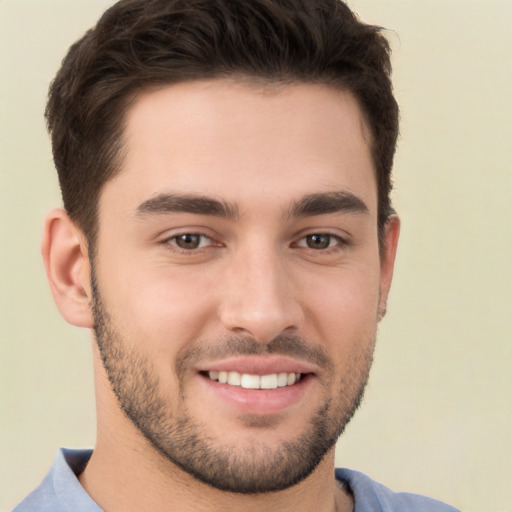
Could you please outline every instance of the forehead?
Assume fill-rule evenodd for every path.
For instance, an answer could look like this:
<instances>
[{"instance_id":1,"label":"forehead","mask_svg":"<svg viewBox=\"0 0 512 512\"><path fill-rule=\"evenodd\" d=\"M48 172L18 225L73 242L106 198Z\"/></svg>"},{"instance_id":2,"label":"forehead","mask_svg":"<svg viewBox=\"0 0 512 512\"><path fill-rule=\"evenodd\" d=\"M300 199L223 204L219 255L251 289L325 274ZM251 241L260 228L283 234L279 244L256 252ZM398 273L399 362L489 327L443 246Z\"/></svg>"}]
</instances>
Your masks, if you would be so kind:
<instances>
[{"instance_id":1,"label":"forehead","mask_svg":"<svg viewBox=\"0 0 512 512\"><path fill-rule=\"evenodd\" d=\"M176 84L141 93L131 105L126 115L123 141L125 148L121 172L105 186L104 195L108 198L110 189L116 188L117 203L121 198L134 207L142 201L163 193L193 193L216 197L238 204L260 197L262 206L300 198L306 194L344 190L362 197L371 210L376 209L376 186L370 148L371 136L357 102L349 92L317 84L296 84L276 87L224 80L212 80Z\"/></svg>"}]
</instances>

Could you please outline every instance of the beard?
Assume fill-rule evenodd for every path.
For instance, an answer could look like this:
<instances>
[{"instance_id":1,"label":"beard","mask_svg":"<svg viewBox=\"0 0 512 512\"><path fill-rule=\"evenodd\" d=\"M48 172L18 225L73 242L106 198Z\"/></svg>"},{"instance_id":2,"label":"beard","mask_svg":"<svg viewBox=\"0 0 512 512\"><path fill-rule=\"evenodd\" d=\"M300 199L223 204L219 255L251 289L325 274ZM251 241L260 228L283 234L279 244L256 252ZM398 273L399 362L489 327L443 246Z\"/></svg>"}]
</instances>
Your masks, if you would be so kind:
<instances>
[{"instance_id":1,"label":"beard","mask_svg":"<svg viewBox=\"0 0 512 512\"><path fill-rule=\"evenodd\" d=\"M297 336L280 336L267 343L240 337L217 340L213 343L197 342L182 351L174 366L179 384L176 413L171 413L166 391L160 382L157 367L147 355L134 344L129 345L120 330L115 327L102 301L93 272L92 277L92 308L94 316L94 331L103 365L120 408L138 430L165 459L200 481L219 490L247 494L267 493L286 489L302 481L312 473L336 442L362 401L372 361L375 336L363 338L350 355L347 374L339 377L334 392L326 393L327 397L317 408L300 434L276 447L265 443L263 430L272 428L275 418L246 418L244 427L255 431L254 439L246 447L235 444L222 444L212 435L207 423L191 416L187 406L187 396L184 378L195 362L206 357L219 357L236 355L275 354L299 357L306 361L311 361L324 370L324 386L332 391L335 365L322 347L314 346Z\"/></svg>"}]
</instances>

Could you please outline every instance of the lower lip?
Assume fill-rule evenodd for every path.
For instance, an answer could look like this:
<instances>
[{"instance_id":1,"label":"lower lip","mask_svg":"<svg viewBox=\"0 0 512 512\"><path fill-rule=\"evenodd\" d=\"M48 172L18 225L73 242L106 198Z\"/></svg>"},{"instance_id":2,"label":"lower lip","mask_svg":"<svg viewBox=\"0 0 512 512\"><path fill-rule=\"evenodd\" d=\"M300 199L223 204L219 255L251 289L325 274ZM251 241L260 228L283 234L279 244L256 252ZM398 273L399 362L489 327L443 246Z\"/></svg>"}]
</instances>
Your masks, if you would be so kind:
<instances>
[{"instance_id":1,"label":"lower lip","mask_svg":"<svg viewBox=\"0 0 512 512\"><path fill-rule=\"evenodd\" d=\"M235 408L238 412L248 414L265 415L276 414L282 412L288 408L299 403L306 393L312 384L313 376L308 374L303 376L300 381L292 385L269 390L262 390L246 389L239 386L234 386L214 381L203 375L199 375L201 379L206 386L210 393L219 398L230 406Z\"/></svg>"}]
</instances>

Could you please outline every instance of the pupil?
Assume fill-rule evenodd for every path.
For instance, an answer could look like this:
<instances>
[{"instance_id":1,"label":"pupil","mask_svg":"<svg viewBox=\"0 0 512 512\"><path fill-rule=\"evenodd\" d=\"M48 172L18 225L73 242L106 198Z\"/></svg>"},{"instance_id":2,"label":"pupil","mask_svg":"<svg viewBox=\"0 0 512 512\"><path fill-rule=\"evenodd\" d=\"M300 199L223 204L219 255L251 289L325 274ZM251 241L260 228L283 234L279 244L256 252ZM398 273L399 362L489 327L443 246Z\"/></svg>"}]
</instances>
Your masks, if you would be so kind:
<instances>
[{"instance_id":1,"label":"pupil","mask_svg":"<svg viewBox=\"0 0 512 512\"><path fill-rule=\"evenodd\" d=\"M185 249L193 249L198 247L200 242L200 238L199 235L189 234L185 234L179 236L176 241L178 246Z\"/></svg>"},{"instance_id":2,"label":"pupil","mask_svg":"<svg viewBox=\"0 0 512 512\"><path fill-rule=\"evenodd\" d=\"M309 247L311 248L318 249L323 249L328 247L330 242L330 236L328 235L309 235L307 238L307 242Z\"/></svg>"}]
</instances>

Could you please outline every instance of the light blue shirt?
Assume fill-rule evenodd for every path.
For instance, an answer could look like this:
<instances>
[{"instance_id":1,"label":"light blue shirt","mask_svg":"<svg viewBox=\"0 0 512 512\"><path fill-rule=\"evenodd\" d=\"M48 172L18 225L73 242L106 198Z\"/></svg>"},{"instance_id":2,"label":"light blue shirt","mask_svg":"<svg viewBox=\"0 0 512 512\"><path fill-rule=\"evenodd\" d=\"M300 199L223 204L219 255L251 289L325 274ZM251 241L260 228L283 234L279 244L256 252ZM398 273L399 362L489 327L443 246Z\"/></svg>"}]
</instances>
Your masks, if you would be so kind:
<instances>
[{"instance_id":1,"label":"light blue shirt","mask_svg":"<svg viewBox=\"0 0 512 512\"><path fill-rule=\"evenodd\" d=\"M80 484L77 477L84 469L92 453L92 450L78 450L62 448L58 451L51 469L38 487L30 494L15 508L12 512L102 512L101 508L95 503ZM461 512L456 509L440 502L423 496L409 493L395 493L361 473L347 469L336 469L335 474L337 479L345 483L353 494L355 503L354 512Z\"/></svg>"}]
</instances>

